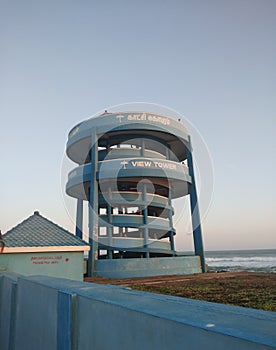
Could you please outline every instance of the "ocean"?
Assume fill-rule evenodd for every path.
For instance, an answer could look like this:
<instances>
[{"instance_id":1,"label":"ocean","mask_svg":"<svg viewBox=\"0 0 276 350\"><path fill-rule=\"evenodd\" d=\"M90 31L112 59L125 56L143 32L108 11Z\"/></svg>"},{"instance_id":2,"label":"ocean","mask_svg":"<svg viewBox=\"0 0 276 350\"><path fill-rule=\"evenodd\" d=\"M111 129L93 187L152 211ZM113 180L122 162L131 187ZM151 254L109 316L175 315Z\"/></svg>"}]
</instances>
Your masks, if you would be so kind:
<instances>
[{"instance_id":1,"label":"ocean","mask_svg":"<svg viewBox=\"0 0 276 350\"><path fill-rule=\"evenodd\" d=\"M276 273L276 249L265 249L263 250L244 250L210 251L205 251L205 260L209 267L209 271L236 271L240 270L256 272L272 273Z\"/></svg>"}]
</instances>

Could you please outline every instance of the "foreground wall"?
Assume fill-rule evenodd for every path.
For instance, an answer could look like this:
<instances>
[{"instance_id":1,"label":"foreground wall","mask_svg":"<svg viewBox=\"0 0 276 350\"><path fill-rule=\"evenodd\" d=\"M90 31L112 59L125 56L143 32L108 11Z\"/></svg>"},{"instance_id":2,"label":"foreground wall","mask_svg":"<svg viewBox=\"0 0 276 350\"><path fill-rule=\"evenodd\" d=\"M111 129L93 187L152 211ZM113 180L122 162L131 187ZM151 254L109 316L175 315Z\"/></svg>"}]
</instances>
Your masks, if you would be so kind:
<instances>
[{"instance_id":1,"label":"foreground wall","mask_svg":"<svg viewBox=\"0 0 276 350\"><path fill-rule=\"evenodd\" d=\"M276 348L276 314L272 312L261 311L162 295L141 292L118 286L92 284L69 280L41 276L25 277L7 274L0 274L0 350L30 350L34 349L47 350L77 349L81 350L92 349L98 350L111 348L123 350L148 349L168 350L180 349L197 350L201 348L216 350L220 349L229 350L236 350L248 349L252 350L271 349Z\"/></svg>"}]
</instances>

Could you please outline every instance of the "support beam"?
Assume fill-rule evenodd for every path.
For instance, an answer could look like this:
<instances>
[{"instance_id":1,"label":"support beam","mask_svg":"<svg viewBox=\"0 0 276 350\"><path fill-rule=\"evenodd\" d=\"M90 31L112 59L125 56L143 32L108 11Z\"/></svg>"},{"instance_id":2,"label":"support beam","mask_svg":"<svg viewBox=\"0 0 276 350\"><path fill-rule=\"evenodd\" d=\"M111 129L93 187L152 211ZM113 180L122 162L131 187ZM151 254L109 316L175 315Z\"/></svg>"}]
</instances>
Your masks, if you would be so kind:
<instances>
[{"instance_id":1,"label":"support beam","mask_svg":"<svg viewBox=\"0 0 276 350\"><path fill-rule=\"evenodd\" d=\"M169 215L170 229L171 227L170 234L170 241L171 249L174 253L175 256L175 248L174 239L173 224L172 211L172 207L171 190L171 186L169 186L169 187L168 204L170 208L169 211Z\"/></svg>"},{"instance_id":2,"label":"support beam","mask_svg":"<svg viewBox=\"0 0 276 350\"><path fill-rule=\"evenodd\" d=\"M141 157L144 157L145 155L145 141L143 138L141 141L141 147L140 151Z\"/></svg>"},{"instance_id":3,"label":"support beam","mask_svg":"<svg viewBox=\"0 0 276 350\"><path fill-rule=\"evenodd\" d=\"M193 232L194 245L195 249L195 255L201 256L200 257L202 269L202 272L206 272L205 263L202 235L200 216L199 210L197 193L194 173L192 153L192 149L190 135L189 137L189 143L187 146L187 159L190 178L191 176L192 183L189 183L190 202Z\"/></svg>"},{"instance_id":4,"label":"support beam","mask_svg":"<svg viewBox=\"0 0 276 350\"><path fill-rule=\"evenodd\" d=\"M93 128L91 134L91 152L90 150L91 158L91 173L89 199L89 237L90 249L88 263L87 273L89 277L94 276L95 266L95 260L97 260L98 242L98 183L96 178L98 165L98 141L95 127Z\"/></svg>"},{"instance_id":5,"label":"support beam","mask_svg":"<svg viewBox=\"0 0 276 350\"><path fill-rule=\"evenodd\" d=\"M76 230L75 232L76 236L82 239L83 239L83 201L82 199L78 199L77 202L77 208L76 225Z\"/></svg>"},{"instance_id":6,"label":"support beam","mask_svg":"<svg viewBox=\"0 0 276 350\"><path fill-rule=\"evenodd\" d=\"M142 197L143 201L145 204L142 211L143 215L143 221L144 229L143 227L144 235L144 247L148 249L149 249L148 242L148 229L147 224L148 226L148 215L147 198L147 188L146 184L143 184ZM145 254L145 257L148 258L150 257L149 252L148 250Z\"/></svg>"},{"instance_id":7,"label":"support beam","mask_svg":"<svg viewBox=\"0 0 276 350\"><path fill-rule=\"evenodd\" d=\"M108 223L107 229L108 243L109 246L110 248L112 244L112 229L111 225L112 225L111 207L110 202L112 194L111 188L109 186L108 193L107 211ZM113 251L109 248L107 252L108 258L108 259L112 259Z\"/></svg>"}]
</instances>

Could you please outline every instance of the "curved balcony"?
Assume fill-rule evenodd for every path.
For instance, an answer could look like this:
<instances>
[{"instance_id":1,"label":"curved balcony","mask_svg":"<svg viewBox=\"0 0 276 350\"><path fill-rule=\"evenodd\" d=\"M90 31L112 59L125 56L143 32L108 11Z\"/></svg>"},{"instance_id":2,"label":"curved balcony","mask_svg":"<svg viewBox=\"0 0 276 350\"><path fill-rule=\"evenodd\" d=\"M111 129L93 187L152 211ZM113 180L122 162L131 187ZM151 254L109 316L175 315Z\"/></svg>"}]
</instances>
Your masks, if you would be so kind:
<instances>
[{"instance_id":1,"label":"curved balcony","mask_svg":"<svg viewBox=\"0 0 276 350\"><path fill-rule=\"evenodd\" d=\"M177 157L180 162L186 159L186 149L185 145L188 141L188 133L186 127L180 122L172 118L165 116L149 113L140 113L112 113L103 115L89 119L79 124L70 131L68 139L66 152L70 159L79 164L85 163L91 147L91 132L92 128L96 128L99 136L98 142L100 147L106 147L108 143L109 146L121 143L134 138L146 138L160 142L168 145L172 152Z\"/></svg>"},{"instance_id":2,"label":"curved balcony","mask_svg":"<svg viewBox=\"0 0 276 350\"><path fill-rule=\"evenodd\" d=\"M99 181L100 185L115 179L117 182L130 180L138 182L142 179L146 178L154 184L158 184L169 188L169 182L172 189L172 198L178 198L188 194L188 188L187 183L191 182L191 179L188 173L188 168L180 163L178 163L171 161L155 160L144 158L136 158L129 161L124 160L126 159L115 159L104 161L98 163L99 169L97 173L97 180ZM74 169L69 173L66 188L66 193L77 198L88 199L89 184L91 180L91 176L92 164L84 164Z\"/></svg>"},{"instance_id":3,"label":"curved balcony","mask_svg":"<svg viewBox=\"0 0 276 350\"><path fill-rule=\"evenodd\" d=\"M113 159L136 158L140 157L142 156L141 151L141 149L137 148L132 148L128 147L130 148L114 148L108 151L107 149L101 150L98 153L99 161L101 161ZM166 159L166 156L159 152L153 150L149 150L148 149L144 150L144 154L143 156L147 158L151 158Z\"/></svg>"},{"instance_id":4,"label":"curved balcony","mask_svg":"<svg viewBox=\"0 0 276 350\"><path fill-rule=\"evenodd\" d=\"M144 238L131 238L125 239L125 237L98 237L98 241L100 249L108 249L128 251L140 252L144 246ZM156 252L163 253L172 254L171 248L169 242L152 239L148 239L148 245L147 249L151 252L158 253Z\"/></svg>"},{"instance_id":5,"label":"curved balcony","mask_svg":"<svg viewBox=\"0 0 276 350\"><path fill-rule=\"evenodd\" d=\"M108 216L106 215L99 215L100 222L100 226L109 226L109 225L118 227L141 228L145 228L143 227L147 226L148 229L152 229L166 231L173 230L168 219L160 217L158 217L148 216L148 222L146 226L144 223L143 219L143 215L119 214L113 215L115 214L111 215L111 220L110 224L108 221Z\"/></svg>"}]
</instances>

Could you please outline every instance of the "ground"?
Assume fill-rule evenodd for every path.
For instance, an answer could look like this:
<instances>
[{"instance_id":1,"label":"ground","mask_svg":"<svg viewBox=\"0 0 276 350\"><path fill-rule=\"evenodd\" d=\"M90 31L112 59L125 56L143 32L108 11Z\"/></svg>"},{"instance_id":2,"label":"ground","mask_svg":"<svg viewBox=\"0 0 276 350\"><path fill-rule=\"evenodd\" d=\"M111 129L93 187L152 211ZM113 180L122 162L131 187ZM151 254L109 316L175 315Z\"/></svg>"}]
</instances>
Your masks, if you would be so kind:
<instances>
[{"instance_id":1,"label":"ground","mask_svg":"<svg viewBox=\"0 0 276 350\"><path fill-rule=\"evenodd\" d=\"M162 276L142 278L120 279L113 279L97 277L86 278L85 281L94 283L113 284L127 286L139 290L165 294L227 304L266 310L272 311L276 311L276 274L248 272L240 271L242 272L211 272L203 274Z\"/></svg>"}]
</instances>

